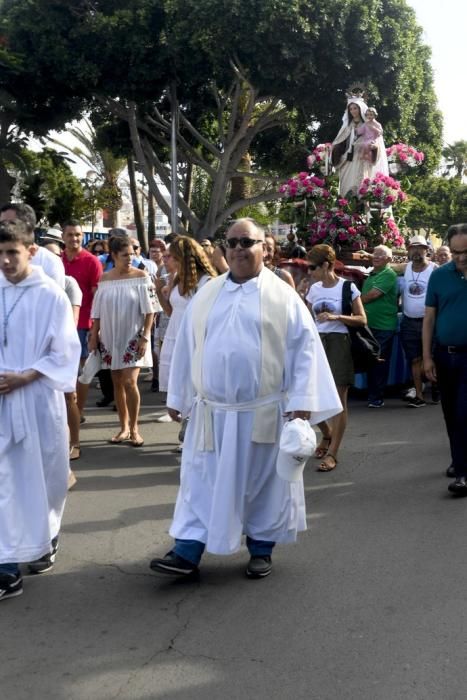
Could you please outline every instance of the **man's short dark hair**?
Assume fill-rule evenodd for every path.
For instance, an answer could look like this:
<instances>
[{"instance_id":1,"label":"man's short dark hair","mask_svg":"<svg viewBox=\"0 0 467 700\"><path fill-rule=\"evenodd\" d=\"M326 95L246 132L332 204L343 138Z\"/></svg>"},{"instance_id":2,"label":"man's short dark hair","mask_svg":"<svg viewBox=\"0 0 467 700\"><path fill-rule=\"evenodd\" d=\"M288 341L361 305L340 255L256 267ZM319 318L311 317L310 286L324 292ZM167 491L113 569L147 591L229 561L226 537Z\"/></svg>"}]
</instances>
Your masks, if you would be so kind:
<instances>
[{"instance_id":1,"label":"man's short dark hair","mask_svg":"<svg viewBox=\"0 0 467 700\"><path fill-rule=\"evenodd\" d=\"M0 243L19 243L25 246L31 246L34 242L34 233L26 222L19 219L15 221L4 221L0 222Z\"/></svg>"},{"instance_id":2,"label":"man's short dark hair","mask_svg":"<svg viewBox=\"0 0 467 700\"><path fill-rule=\"evenodd\" d=\"M459 223L461 224L457 224L450 226L447 232L447 243L450 244L452 237L458 234L466 234L467 236L467 223Z\"/></svg>"},{"instance_id":3,"label":"man's short dark hair","mask_svg":"<svg viewBox=\"0 0 467 700\"><path fill-rule=\"evenodd\" d=\"M62 230L64 231L66 227L78 227L82 228L81 222L77 219L70 219L65 222L64 222L62 226Z\"/></svg>"},{"instance_id":4,"label":"man's short dark hair","mask_svg":"<svg viewBox=\"0 0 467 700\"><path fill-rule=\"evenodd\" d=\"M0 207L0 213L10 210L15 211L16 215L16 219L22 221L28 228L32 232L34 231L37 222L36 215L32 207L27 204L23 203L10 203L5 204Z\"/></svg>"}]
</instances>

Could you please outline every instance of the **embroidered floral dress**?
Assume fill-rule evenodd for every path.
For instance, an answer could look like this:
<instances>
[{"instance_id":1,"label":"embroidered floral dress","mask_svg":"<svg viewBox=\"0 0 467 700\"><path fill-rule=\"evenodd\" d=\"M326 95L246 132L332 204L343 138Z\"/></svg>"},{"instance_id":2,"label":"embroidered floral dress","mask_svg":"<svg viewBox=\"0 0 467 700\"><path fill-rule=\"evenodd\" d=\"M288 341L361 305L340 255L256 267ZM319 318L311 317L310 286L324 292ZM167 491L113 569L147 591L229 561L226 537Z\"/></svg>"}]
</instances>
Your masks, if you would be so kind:
<instances>
[{"instance_id":1,"label":"embroidered floral dress","mask_svg":"<svg viewBox=\"0 0 467 700\"><path fill-rule=\"evenodd\" d=\"M137 350L138 340L143 331L144 319L147 314L160 310L158 303L155 298L154 288L150 278L137 276L119 280L108 280L100 282L94 298L91 314L91 318L100 320L100 350L102 358L102 367L115 370L133 367L152 367L151 343L147 343L145 355L141 358L137 358Z\"/></svg>"}]
</instances>

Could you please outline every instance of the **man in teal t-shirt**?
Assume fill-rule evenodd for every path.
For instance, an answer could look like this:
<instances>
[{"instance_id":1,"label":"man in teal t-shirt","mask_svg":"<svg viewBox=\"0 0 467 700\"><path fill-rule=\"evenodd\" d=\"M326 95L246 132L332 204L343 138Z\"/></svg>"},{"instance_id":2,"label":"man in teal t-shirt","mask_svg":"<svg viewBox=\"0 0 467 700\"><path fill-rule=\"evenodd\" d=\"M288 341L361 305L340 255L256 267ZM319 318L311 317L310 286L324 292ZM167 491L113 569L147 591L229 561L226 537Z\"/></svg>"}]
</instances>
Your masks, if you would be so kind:
<instances>
[{"instance_id":1,"label":"man in teal t-shirt","mask_svg":"<svg viewBox=\"0 0 467 700\"><path fill-rule=\"evenodd\" d=\"M373 270L363 284L361 297L367 317L367 323L380 345L382 362L377 363L367 372L368 386L368 407L377 408L384 406L384 391L387 383L394 336L397 330L397 300L398 296L397 275L390 266L392 258L392 250L386 246L382 245L374 248L373 259Z\"/></svg>"},{"instance_id":2,"label":"man in teal t-shirt","mask_svg":"<svg viewBox=\"0 0 467 700\"><path fill-rule=\"evenodd\" d=\"M426 305L423 328L423 358L425 374L430 381L438 381L441 395L441 402L450 445L452 462L447 471L447 476L455 476L455 481L448 485L449 491L457 496L467 496L467 442L466 438L467 416L467 224L459 224L450 227L447 235L452 261L435 270L429 280L426 298ZM435 348L433 357L433 344Z\"/></svg>"}]
</instances>

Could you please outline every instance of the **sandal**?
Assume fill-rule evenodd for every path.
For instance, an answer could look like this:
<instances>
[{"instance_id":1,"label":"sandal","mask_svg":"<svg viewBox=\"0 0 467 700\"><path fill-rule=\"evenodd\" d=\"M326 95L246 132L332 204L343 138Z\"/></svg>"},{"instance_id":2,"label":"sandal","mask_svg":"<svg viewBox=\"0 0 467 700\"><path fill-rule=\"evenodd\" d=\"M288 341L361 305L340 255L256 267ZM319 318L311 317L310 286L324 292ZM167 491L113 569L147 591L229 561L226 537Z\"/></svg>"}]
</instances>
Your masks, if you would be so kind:
<instances>
[{"instance_id":1,"label":"sandal","mask_svg":"<svg viewBox=\"0 0 467 700\"><path fill-rule=\"evenodd\" d=\"M316 448L313 456L317 459L322 459L327 454L331 441L331 437L325 437L323 436L320 443Z\"/></svg>"},{"instance_id":2,"label":"sandal","mask_svg":"<svg viewBox=\"0 0 467 700\"><path fill-rule=\"evenodd\" d=\"M79 459L81 455L81 449L79 445L70 445L69 453L69 457L70 461L73 461Z\"/></svg>"},{"instance_id":3,"label":"sandal","mask_svg":"<svg viewBox=\"0 0 467 700\"><path fill-rule=\"evenodd\" d=\"M140 433L135 433L130 435L130 443L132 447L140 447L144 445L144 439L138 434Z\"/></svg>"},{"instance_id":4,"label":"sandal","mask_svg":"<svg viewBox=\"0 0 467 700\"><path fill-rule=\"evenodd\" d=\"M337 467L338 462L334 455L328 452L319 466L318 471L324 472L328 472L333 470ZM329 463L328 460L332 460L333 463Z\"/></svg>"},{"instance_id":5,"label":"sandal","mask_svg":"<svg viewBox=\"0 0 467 700\"><path fill-rule=\"evenodd\" d=\"M121 444L129 440L130 440L131 436L129 431L125 432L122 431L108 441L111 444Z\"/></svg>"}]
</instances>

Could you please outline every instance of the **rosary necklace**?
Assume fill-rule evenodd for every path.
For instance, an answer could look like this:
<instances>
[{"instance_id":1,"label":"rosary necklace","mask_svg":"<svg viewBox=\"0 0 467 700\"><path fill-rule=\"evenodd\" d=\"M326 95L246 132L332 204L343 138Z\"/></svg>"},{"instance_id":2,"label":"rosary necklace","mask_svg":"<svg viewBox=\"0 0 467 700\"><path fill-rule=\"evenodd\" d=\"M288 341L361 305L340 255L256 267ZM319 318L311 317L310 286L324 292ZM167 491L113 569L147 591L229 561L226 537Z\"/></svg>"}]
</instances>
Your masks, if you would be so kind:
<instances>
[{"instance_id":1,"label":"rosary necklace","mask_svg":"<svg viewBox=\"0 0 467 700\"><path fill-rule=\"evenodd\" d=\"M29 287L24 287L21 291L19 295L7 312L6 299L6 288L2 286L2 295L3 317L3 346L6 347L7 345L7 333L8 323L11 315L19 302Z\"/></svg>"}]
</instances>

